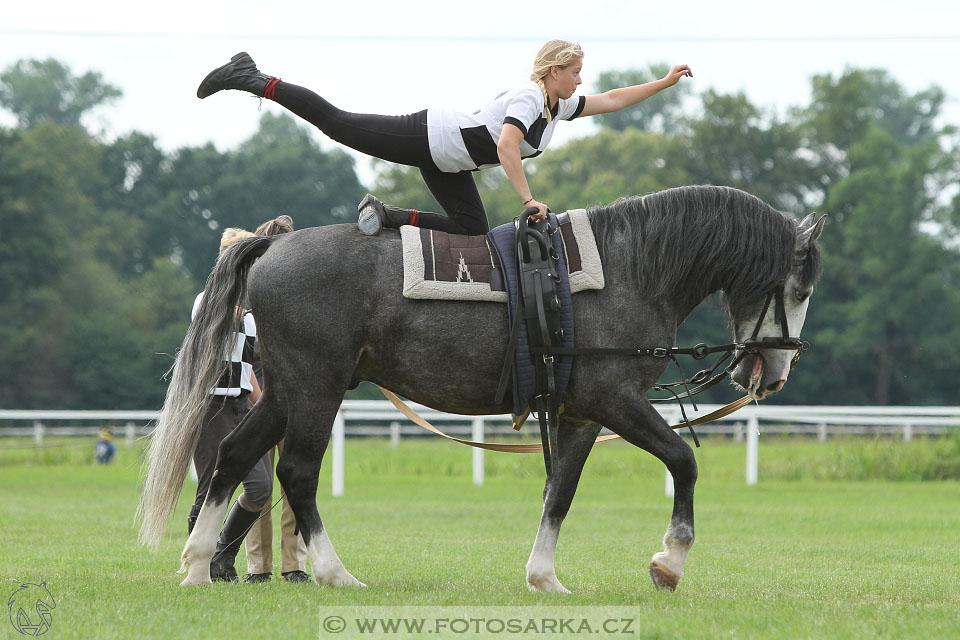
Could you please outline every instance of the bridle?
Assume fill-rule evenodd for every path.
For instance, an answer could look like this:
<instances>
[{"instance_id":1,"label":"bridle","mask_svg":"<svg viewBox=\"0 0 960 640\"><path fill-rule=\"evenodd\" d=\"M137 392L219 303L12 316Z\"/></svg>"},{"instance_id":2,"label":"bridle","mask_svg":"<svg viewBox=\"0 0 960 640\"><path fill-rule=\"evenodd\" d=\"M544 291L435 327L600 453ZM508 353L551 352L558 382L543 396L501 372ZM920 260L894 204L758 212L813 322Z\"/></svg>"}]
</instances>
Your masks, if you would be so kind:
<instances>
[{"instance_id":1,"label":"bridle","mask_svg":"<svg viewBox=\"0 0 960 640\"><path fill-rule=\"evenodd\" d=\"M676 401L679 405L684 425L688 427L697 447L700 443L684 410L683 399L690 399L695 411L697 403L691 398L730 377L735 369L747 356L760 354L763 349L793 349L797 351L791 362L791 369L796 365L802 352L809 348L809 343L790 335L784 300L785 286L781 284L767 293L761 312L750 336L746 341L713 346L701 342L693 347L624 348L620 347L590 347L552 348L553 356L622 356L668 358L674 362L681 374L681 380L677 382L656 384L650 390L671 393L670 397L649 399L652 404ZM712 366L686 378L676 356L685 355L699 361L714 353L723 354ZM780 335L760 338L759 334L771 303L774 304L775 321L780 329ZM738 400L724 408L744 406ZM545 353L543 349L531 348L531 354ZM732 357L732 362L718 372L721 366ZM683 387L682 394L673 390L677 387Z\"/></svg>"},{"instance_id":2,"label":"bridle","mask_svg":"<svg viewBox=\"0 0 960 640\"><path fill-rule=\"evenodd\" d=\"M804 350L810 345L801 341L799 337L791 337L785 310L784 291L784 285L780 285L767 294L763 307L750 338L738 347L746 352L756 353L760 348L787 349L795 349ZM775 304L775 321L780 327L781 335L765 337L758 341L759 332L769 309L772 299Z\"/></svg>"}]
</instances>

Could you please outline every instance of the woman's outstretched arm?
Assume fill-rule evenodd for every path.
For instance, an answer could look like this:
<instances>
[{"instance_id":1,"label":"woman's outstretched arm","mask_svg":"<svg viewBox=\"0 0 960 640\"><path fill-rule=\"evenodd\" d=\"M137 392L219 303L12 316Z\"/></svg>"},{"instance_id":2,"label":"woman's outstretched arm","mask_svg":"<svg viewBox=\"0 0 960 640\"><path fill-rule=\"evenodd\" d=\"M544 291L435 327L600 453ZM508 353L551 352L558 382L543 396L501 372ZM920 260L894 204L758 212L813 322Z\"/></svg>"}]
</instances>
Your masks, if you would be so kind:
<instances>
[{"instance_id":1,"label":"woman's outstretched arm","mask_svg":"<svg viewBox=\"0 0 960 640\"><path fill-rule=\"evenodd\" d=\"M678 65L672 67L668 73L661 79L639 85L613 89L602 94L589 95L585 97L585 103L581 116L589 116L598 114L615 112L638 103L675 84L684 76L692 77L692 72L688 65Z\"/></svg>"}]
</instances>

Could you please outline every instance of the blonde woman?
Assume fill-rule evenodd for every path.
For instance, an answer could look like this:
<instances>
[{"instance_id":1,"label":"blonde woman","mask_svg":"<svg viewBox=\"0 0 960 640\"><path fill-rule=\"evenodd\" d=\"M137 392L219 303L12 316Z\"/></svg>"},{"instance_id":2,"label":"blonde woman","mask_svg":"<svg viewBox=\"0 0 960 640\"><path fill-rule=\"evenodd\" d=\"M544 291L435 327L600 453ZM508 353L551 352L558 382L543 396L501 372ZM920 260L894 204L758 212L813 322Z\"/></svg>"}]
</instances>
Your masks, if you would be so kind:
<instances>
[{"instance_id":1,"label":"blonde woman","mask_svg":"<svg viewBox=\"0 0 960 640\"><path fill-rule=\"evenodd\" d=\"M518 208L536 208L543 217L548 207L532 194L521 161L545 151L558 121L617 111L633 105L677 83L682 76L693 77L688 65L675 65L662 79L644 84L611 90L602 94L574 97L579 84L584 53L578 44L562 40L550 40L538 51L529 81L499 95L473 113L433 108L402 116L359 114L340 110L310 90L261 73L248 53L238 53L229 63L210 72L197 89L201 99L225 89L243 90L274 101L322 130L328 137L363 153L388 161L418 167L426 184L446 215L422 212L385 205L369 194L359 204L359 230L368 235L378 235L383 227L394 228L407 224L461 234L484 235L490 226L471 172L501 165L518 195Z\"/></svg>"}]
</instances>

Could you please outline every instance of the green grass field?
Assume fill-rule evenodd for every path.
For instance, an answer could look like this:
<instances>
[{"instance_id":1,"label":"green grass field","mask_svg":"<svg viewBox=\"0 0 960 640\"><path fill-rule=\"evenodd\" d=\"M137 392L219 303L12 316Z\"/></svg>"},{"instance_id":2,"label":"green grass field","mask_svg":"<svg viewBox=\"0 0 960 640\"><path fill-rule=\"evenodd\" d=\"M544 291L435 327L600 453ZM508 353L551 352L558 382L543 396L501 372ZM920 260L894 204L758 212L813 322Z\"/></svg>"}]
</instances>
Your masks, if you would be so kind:
<instances>
[{"instance_id":1,"label":"green grass field","mask_svg":"<svg viewBox=\"0 0 960 640\"><path fill-rule=\"evenodd\" d=\"M329 472L321 473L320 511L342 561L369 589L338 589L273 581L264 585L224 584L181 589L176 571L185 534L184 515L191 497L182 499L168 537L157 554L138 547L134 519L140 451L119 445L117 462L109 468L88 463L88 448L0 451L0 581L2 602L22 583L46 581L57 602L48 638L318 638L321 613L349 606L538 606L559 614L578 607L629 606L634 638L960 638L960 482L915 480L919 467L955 454L951 441L878 442L865 439L818 443L805 440L761 440L760 484L749 488L743 483L744 446L718 438L706 438L698 452L697 539L677 593L657 592L646 573L651 555L659 550L672 505L663 494L663 469L651 456L622 443L599 444L588 462L578 494L562 531L557 556L557 575L574 595L530 594L524 583L524 566L539 522L542 461L538 456L487 453L487 482L482 488L471 485L469 450L451 443L410 438L393 450L385 441L347 441L346 496L331 499ZM6 619L0 622L0 638L22 637ZM836 480L859 477L902 478L891 480ZM452 633L427 637L479 637Z\"/></svg>"}]
</instances>

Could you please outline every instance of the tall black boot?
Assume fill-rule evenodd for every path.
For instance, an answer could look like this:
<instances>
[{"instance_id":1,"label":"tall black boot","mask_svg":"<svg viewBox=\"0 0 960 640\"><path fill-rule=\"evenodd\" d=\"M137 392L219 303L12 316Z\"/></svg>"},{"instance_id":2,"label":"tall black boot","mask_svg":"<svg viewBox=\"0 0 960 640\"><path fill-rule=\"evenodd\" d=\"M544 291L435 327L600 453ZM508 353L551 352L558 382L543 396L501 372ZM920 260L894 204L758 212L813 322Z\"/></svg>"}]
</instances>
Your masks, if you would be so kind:
<instances>
[{"instance_id":1,"label":"tall black boot","mask_svg":"<svg viewBox=\"0 0 960 640\"><path fill-rule=\"evenodd\" d=\"M192 533L199 514L203 504L194 504L191 509L187 517L188 535Z\"/></svg>"},{"instance_id":2,"label":"tall black boot","mask_svg":"<svg viewBox=\"0 0 960 640\"><path fill-rule=\"evenodd\" d=\"M272 98L276 84L279 80L261 73L252 59L245 51L233 56L230 62L210 72L199 85L197 92L198 98L205 98L221 90L228 89L243 90L261 97Z\"/></svg>"},{"instance_id":3,"label":"tall black boot","mask_svg":"<svg viewBox=\"0 0 960 640\"><path fill-rule=\"evenodd\" d=\"M249 511L243 508L238 501L233 506L224 524L221 535L216 547L216 552L210 564L211 581L222 581L235 582L239 580L234 566L237 553L248 531L260 515L261 511Z\"/></svg>"},{"instance_id":4,"label":"tall black boot","mask_svg":"<svg viewBox=\"0 0 960 640\"><path fill-rule=\"evenodd\" d=\"M389 228L398 229L401 225L415 224L415 217L419 215L418 211L386 205L371 194L367 194L358 205L359 216L358 225L361 232L366 235L379 235L383 228Z\"/></svg>"}]
</instances>

